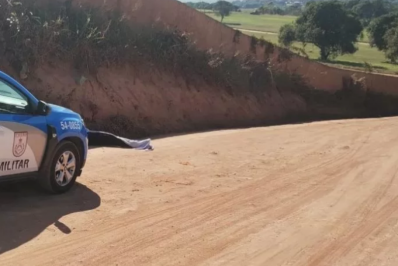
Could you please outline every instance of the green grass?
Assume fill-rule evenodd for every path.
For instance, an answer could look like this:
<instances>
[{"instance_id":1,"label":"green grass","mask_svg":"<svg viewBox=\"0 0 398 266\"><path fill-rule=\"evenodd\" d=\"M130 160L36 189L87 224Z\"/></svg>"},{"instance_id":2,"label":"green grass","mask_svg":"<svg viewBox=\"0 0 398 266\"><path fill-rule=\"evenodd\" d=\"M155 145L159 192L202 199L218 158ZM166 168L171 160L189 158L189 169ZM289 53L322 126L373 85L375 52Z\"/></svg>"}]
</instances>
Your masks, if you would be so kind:
<instances>
[{"instance_id":1,"label":"green grass","mask_svg":"<svg viewBox=\"0 0 398 266\"><path fill-rule=\"evenodd\" d=\"M229 16L224 18L223 23L237 29L253 30L258 31L274 33L279 33L279 30L283 25L291 23L295 21L297 17L295 16L268 15L252 15L248 12L243 11L241 12L234 12ZM202 11L212 18L216 20L220 20L220 17L218 17L211 11ZM359 40L362 42L369 42L368 36L365 30L363 34L363 39Z\"/></svg>"},{"instance_id":2,"label":"green grass","mask_svg":"<svg viewBox=\"0 0 398 266\"><path fill-rule=\"evenodd\" d=\"M246 35L255 36L259 38L263 37L263 38L278 45L278 34L280 27L285 24L293 22L296 18L295 16L265 15L252 15L246 12L235 12L225 18L223 22L227 25L241 31ZM340 67L364 70L365 62L373 67L373 72L381 72L398 74L398 65L387 63L383 52L379 51L375 48L371 48L368 43L368 37L365 31L364 34L364 38L357 45L359 49L355 54L340 56L327 63ZM317 60L319 56L319 49L313 45L309 44L306 48L306 52L310 59ZM212 12L207 11L206 14L211 17L219 21L221 17L218 17ZM301 44L297 43L292 46L302 48Z\"/></svg>"},{"instance_id":3,"label":"green grass","mask_svg":"<svg viewBox=\"0 0 398 266\"><path fill-rule=\"evenodd\" d=\"M341 67L358 69L363 70L364 68L365 62L373 67L373 72L383 72L397 74L398 72L398 65L387 63L383 52L379 51L375 48L371 48L368 43L357 43L358 51L354 54L339 56L332 61L328 62L329 64ZM246 32L243 29L242 32L248 35L257 37L258 38L262 38L275 44L278 44L278 34L269 34ZM309 58L315 60L319 59L319 49L315 46L309 43L306 47L305 51ZM300 43L296 43L292 46L299 48L303 48Z\"/></svg>"},{"instance_id":4,"label":"green grass","mask_svg":"<svg viewBox=\"0 0 398 266\"><path fill-rule=\"evenodd\" d=\"M225 17L223 23L233 26L235 28L239 28L244 29L261 31L278 33L281 26L292 22L297 18L294 16L290 16L268 15L252 15L246 12L234 12L231 16ZM220 20L220 17L218 17L212 12L206 12L206 14L216 20Z\"/></svg>"}]
</instances>

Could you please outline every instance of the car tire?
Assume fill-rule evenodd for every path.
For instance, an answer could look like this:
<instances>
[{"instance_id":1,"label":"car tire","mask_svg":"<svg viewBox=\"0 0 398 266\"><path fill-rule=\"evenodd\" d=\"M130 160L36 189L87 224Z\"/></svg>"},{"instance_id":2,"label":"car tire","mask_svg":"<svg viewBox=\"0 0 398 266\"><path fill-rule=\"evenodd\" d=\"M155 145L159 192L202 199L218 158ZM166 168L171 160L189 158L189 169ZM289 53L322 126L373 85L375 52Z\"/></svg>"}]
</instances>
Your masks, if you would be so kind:
<instances>
[{"instance_id":1,"label":"car tire","mask_svg":"<svg viewBox=\"0 0 398 266\"><path fill-rule=\"evenodd\" d=\"M81 165L81 157L78 149L75 144L69 141L64 141L59 143L55 149L53 156L49 156L49 158L47 158L45 163L40 171L38 181L41 187L48 192L54 194L59 194L64 193L70 190L74 186L78 174L78 170ZM70 158L74 158L74 166L75 164L73 174L71 168L67 169L68 162L62 162L67 156L72 163ZM64 167L60 170L58 168L60 167ZM63 173L62 177L60 178L62 171ZM61 182L61 179L65 181L66 182Z\"/></svg>"}]
</instances>

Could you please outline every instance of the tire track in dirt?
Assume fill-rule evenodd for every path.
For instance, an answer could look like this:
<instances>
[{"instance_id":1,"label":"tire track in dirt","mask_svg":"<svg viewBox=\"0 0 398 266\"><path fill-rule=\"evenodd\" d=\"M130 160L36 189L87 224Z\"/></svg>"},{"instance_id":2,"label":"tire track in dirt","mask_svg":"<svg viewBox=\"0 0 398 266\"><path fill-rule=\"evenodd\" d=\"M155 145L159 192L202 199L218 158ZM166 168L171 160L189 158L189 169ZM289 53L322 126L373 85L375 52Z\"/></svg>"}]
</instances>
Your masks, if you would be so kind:
<instances>
[{"instance_id":1,"label":"tire track in dirt","mask_svg":"<svg viewBox=\"0 0 398 266\"><path fill-rule=\"evenodd\" d=\"M396 178L398 156L393 155L398 144L396 120L351 121L314 123L305 125L236 131L225 134L216 133L196 136L165 139L158 142L160 149L155 153L134 157L134 163L142 168L148 167L145 173L134 171L130 176L138 174L156 179L139 183L142 193L118 195L128 204L128 200L141 201L140 209L110 216L107 212L115 206L122 206L111 193L125 193L117 187L129 185L125 177L134 166L128 167L129 159L117 161L109 157L109 163L117 163L124 167L111 166L117 176L115 181L106 186L97 182L91 184L92 189L100 189L102 196L108 199L98 211L89 215L98 218L91 227L73 220L74 215L70 215L69 223L83 230L53 239L47 234L32 245L22 246L0 256L0 265L74 265L210 265L265 265L330 265L337 262L347 265L361 265L360 261L372 261L364 252L361 257L353 258L353 251L360 252L359 243L364 243L368 247L376 247L372 254L385 252L394 239L393 235L384 236L380 235L391 230L391 224L398 223L398 214L394 208L398 202L398 194L391 188L398 184ZM162 176L169 176L178 184L181 179L195 181L196 175L204 178L217 174L224 177L217 180L234 184L227 188L209 187L206 194L197 193L201 188L193 182L161 196L166 197L182 197L175 203L144 201L155 182L162 182ZM192 159L194 166L173 166L179 159L188 157ZM282 230L281 236L275 233L272 244L266 242L273 230ZM126 156L126 151L113 151L108 153L110 157ZM251 246L250 241L256 237L264 243ZM232 181L241 177L252 177L241 183ZM215 146L219 152L219 156L209 155ZM158 159L155 170L153 164L148 159ZM330 212L330 217L320 217L324 211ZM314 231L304 234L309 229L314 222ZM105 175L91 178L107 180ZM168 182L167 188L179 185ZM254 149L256 153L265 153L264 157L252 153ZM250 148L250 143L256 143L256 147ZM118 185L117 178L124 181ZM167 149L162 151L162 142ZM378 241L369 239L370 235ZM94 152L91 156L100 156ZM247 156L254 157L248 161Z\"/></svg>"},{"instance_id":2,"label":"tire track in dirt","mask_svg":"<svg viewBox=\"0 0 398 266\"><path fill-rule=\"evenodd\" d=\"M264 199L264 193L257 194L256 191L266 189L270 184L261 180L245 188L222 195L216 195L203 201L189 203L188 206L183 205L156 212L150 215L131 220L123 220L117 225L113 224L110 228L105 227L98 231L93 235L99 235L104 234L108 231L126 228L126 224L136 224L139 222L163 216L165 214L169 214L167 218L164 218L152 223L146 224L142 227L136 226L138 231L147 227L156 227L165 222L173 223L174 219L179 219L181 224L189 223L183 227L179 227L179 231L193 230L201 224L211 218L216 219L218 214L224 212L232 212L237 204L244 206L253 201L260 201ZM271 211L272 207L279 208L278 205L282 205L298 194L302 197L292 205L288 205L287 210L281 209L279 214L275 218L281 217L287 213L291 213L299 206L310 198L324 194L326 192L325 188L317 190L312 189L318 185L314 184L304 190L295 192L293 195L282 200L276 197L280 193L285 190L290 190L294 187L296 183L306 183L312 176L303 176L294 183L286 185L281 181L285 181L291 176L287 173L286 177L279 177L280 186L275 188L276 184L271 184L274 189L270 190L266 196L275 200L269 201L266 206L260 209L255 209L251 212L245 213L239 217L217 227L214 230L224 229L245 221L248 217L257 218L255 214L263 215L264 212ZM173 233L159 237L147 242L144 246L143 242L147 237L135 239L130 245L137 246L135 250L144 249L160 241L164 241L170 238ZM207 214L199 219L194 219L186 216L184 221L180 220L177 214L186 212L189 209L195 209L195 213L200 213ZM328 161L329 167L336 170L335 165L339 165L341 161L351 157L358 151L355 149L350 152L345 154L338 159L332 162ZM338 181L342 177L334 178L324 177L326 178L318 183L326 181L331 184ZM96 261L104 261L102 257L97 255ZM84 241L85 237L76 240L76 242ZM119 254L117 252L114 256L122 256L123 252ZM62 243L63 247L69 243ZM304 168L303 172L310 170ZM331 186L324 183L325 187ZM70 245L74 245L73 241ZM246 195L253 195L249 197Z\"/></svg>"},{"instance_id":3,"label":"tire track in dirt","mask_svg":"<svg viewBox=\"0 0 398 266\"><path fill-rule=\"evenodd\" d=\"M344 256L356 245L363 239L370 235L373 231L385 224L388 218L398 212L396 208L398 201L398 197L396 197L387 204L382 207L379 211L374 212L373 219L370 219L356 227L356 229L352 231L348 234L342 237L340 237L338 242L336 242L324 249L325 252L328 252L328 255L320 254L315 257L311 259L307 265L311 266L320 265L330 265L330 263L335 263L339 259ZM394 220L398 221L398 218Z\"/></svg>"},{"instance_id":4,"label":"tire track in dirt","mask_svg":"<svg viewBox=\"0 0 398 266\"><path fill-rule=\"evenodd\" d=\"M380 173L392 177L375 189L359 207L352 212L358 217L360 218L359 224L349 222L353 217L353 213L347 213L339 218L339 225L342 221L346 221L345 226L344 225L339 234L343 237L339 237L327 246L323 245L324 253L318 253L316 257L306 264L301 264L314 266L323 265L329 265L334 261L346 255L350 250L354 248L357 243L352 239L362 239L367 235L362 233L360 238L354 238L355 234L363 225L368 223L376 213L376 208L380 203L387 191L395 180L398 169L398 167L394 167L398 161L397 159L391 161L387 166L387 171L393 166L393 174L391 175ZM379 150L385 150L390 148L386 145ZM394 141L398 140L396 137ZM354 231L354 233L350 232Z\"/></svg>"}]
</instances>

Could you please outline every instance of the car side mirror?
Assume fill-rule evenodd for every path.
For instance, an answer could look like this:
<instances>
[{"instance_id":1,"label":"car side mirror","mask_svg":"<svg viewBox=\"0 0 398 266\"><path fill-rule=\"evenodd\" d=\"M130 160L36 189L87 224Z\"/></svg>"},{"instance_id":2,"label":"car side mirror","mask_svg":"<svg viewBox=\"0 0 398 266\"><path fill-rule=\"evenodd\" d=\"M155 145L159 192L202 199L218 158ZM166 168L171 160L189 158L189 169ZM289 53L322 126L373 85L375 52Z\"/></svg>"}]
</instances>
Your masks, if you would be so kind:
<instances>
[{"instance_id":1,"label":"car side mirror","mask_svg":"<svg viewBox=\"0 0 398 266\"><path fill-rule=\"evenodd\" d=\"M41 115L46 116L48 112L48 105L43 101L39 101L39 102L37 106L36 113L37 115Z\"/></svg>"}]
</instances>

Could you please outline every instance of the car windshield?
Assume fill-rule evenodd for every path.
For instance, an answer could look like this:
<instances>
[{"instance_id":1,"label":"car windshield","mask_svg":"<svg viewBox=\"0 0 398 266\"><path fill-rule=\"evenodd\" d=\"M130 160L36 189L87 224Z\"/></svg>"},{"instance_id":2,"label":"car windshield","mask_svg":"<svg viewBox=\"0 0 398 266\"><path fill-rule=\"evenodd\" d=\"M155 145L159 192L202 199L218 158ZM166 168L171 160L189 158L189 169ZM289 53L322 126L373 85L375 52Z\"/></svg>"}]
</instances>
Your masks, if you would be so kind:
<instances>
[{"instance_id":1,"label":"car windshield","mask_svg":"<svg viewBox=\"0 0 398 266\"><path fill-rule=\"evenodd\" d=\"M16 89L6 82L2 80L0 80L0 113L18 114L22 114L26 113L28 105L28 99Z\"/></svg>"},{"instance_id":2,"label":"car windshield","mask_svg":"<svg viewBox=\"0 0 398 266\"><path fill-rule=\"evenodd\" d=\"M26 101L26 99L14 90L11 86L4 82L5 81L0 80L0 96L3 96L12 98L20 100Z\"/></svg>"}]
</instances>

